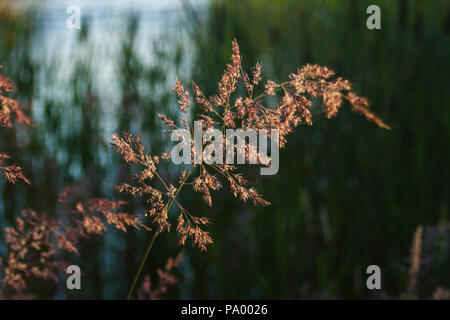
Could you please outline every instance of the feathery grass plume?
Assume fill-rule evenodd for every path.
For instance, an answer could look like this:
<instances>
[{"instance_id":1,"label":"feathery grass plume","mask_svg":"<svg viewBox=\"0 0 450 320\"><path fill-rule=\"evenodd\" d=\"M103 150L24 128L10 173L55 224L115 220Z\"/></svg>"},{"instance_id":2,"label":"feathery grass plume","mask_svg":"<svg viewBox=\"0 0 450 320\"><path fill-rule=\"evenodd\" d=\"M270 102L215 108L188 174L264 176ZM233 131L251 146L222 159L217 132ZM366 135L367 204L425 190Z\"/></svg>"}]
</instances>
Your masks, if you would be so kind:
<instances>
[{"instance_id":1,"label":"feathery grass plume","mask_svg":"<svg viewBox=\"0 0 450 320\"><path fill-rule=\"evenodd\" d=\"M414 234L411 250L410 260L409 279L408 296L410 297L414 294L416 287L418 274L420 270L421 260L422 241L423 231L423 226L418 226Z\"/></svg>"},{"instance_id":2,"label":"feathery grass plume","mask_svg":"<svg viewBox=\"0 0 450 320\"><path fill-rule=\"evenodd\" d=\"M433 294L433 300L450 300L450 290L440 286L436 288Z\"/></svg>"},{"instance_id":3,"label":"feathery grass plume","mask_svg":"<svg viewBox=\"0 0 450 320\"><path fill-rule=\"evenodd\" d=\"M65 270L69 263L63 258L63 253L74 254L79 254L77 246L81 238L88 238L92 235L103 235L109 225L116 229L126 232L128 228L143 229L150 230L140 220L138 216L116 211L125 203L121 201L114 202L104 199L91 198L84 201L72 201L70 188L66 188L59 197L59 201L62 205L61 211L64 223L48 217L45 213L37 213L30 209L24 210L21 217L17 218L15 226L4 229L6 243L8 251L3 268L4 275L0 292L0 297L9 298L33 298L32 293L28 292L28 282L35 280L50 280L58 283L58 275Z\"/></svg>"},{"instance_id":4,"label":"feathery grass plume","mask_svg":"<svg viewBox=\"0 0 450 320\"><path fill-rule=\"evenodd\" d=\"M27 125L31 125L35 123L23 113L19 106L19 103L15 100L3 95L4 92L10 92L15 91L15 84L7 77L0 74L0 126L9 128L13 126L12 116L14 116L17 122ZM11 165L4 165L5 160L9 160L10 158L7 154L1 153L0 156L0 174L4 176L5 180L14 184L19 180L21 180L30 185L31 183L24 174L21 167L13 164ZM3 67L0 63L0 69Z\"/></svg>"},{"instance_id":5,"label":"feathery grass plume","mask_svg":"<svg viewBox=\"0 0 450 320\"><path fill-rule=\"evenodd\" d=\"M157 269L158 281L155 287L152 283L149 275L145 275L142 283L137 292L137 296L138 300L158 300L162 299L164 295L168 291L169 287L173 286L179 281L173 274L174 269L178 268L183 258L184 250L181 250L175 258L169 258L164 268L165 269Z\"/></svg>"},{"instance_id":6,"label":"feathery grass plume","mask_svg":"<svg viewBox=\"0 0 450 320\"><path fill-rule=\"evenodd\" d=\"M5 154L0 154L0 174L4 176L5 180L9 182L14 184L19 180L21 180L28 184L32 184L29 180L24 174L21 167L14 165L15 164L9 165L3 165L4 161L10 159L9 155Z\"/></svg>"},{"instance_id":7,"label":"feathery grass plume","mask_svg":"<svg viewBox=\"0 0 450 320\"><path fill-rule=\"evenodd\" d=\"M279 84L269 80L260 94L255 94L262 79L262 66L258 62L253 69L250 76L244 71L239 47L235 39L232 43L232 56L218 84L217 94L207 97L196 84L192 81L193 99L202 109L199 117L202 121L201 135L211 129L219 129L223 133L228 128L252 129L258 134L262 129L270 140L271 130L277 129L279 133L279 141L272 141L283 148L287 141L285 137L301 124L313 125L312 100L318 98L322 99L322 110L328 118L335 117L346 100L351 108L382 128L389 129L380 118L368 110L368 103L366 99L358 96L352 91L352 85L348 81L338 77L329 68L308 64L288 76L290 80ZM213 205L212 192L222 188L221 179L229 185L230 193L245 202L250 201L255 205L270 205L248 182L235 165L210 163L202 150L211 141L203 141L203 146L195 146L195 142L191 114L192 107L189 92L177 78L174 88L180 113L180 120L170 118L163 114L157 116L168 129L164 133L171 134L174 129L183 128L189 132L191 143L191 160L200 159L201 161L191 161L192 165L188 171L182 171L175 180L179 184L171 184L163 179L157 169L159 160L167 160L171 157L166 152L159 157L146 154L140 137L135 138L130 133L124 132L123 137L113 136L113 145L126 163L141 166L141 171L134 176L135 184L122 184L116 187L118 191L145 197L147 204L145 214L151 217L156 230L128 294L130 298L142 268L156 238L160 233L172 229L167 215L173 204L179 207L176 228L180 245L184 245L189 238L193 245L204 251L213 241L210 235L204 228L209 222L208 218L192 216L179 202L177 197L183 187L190 186L195 191L201 193L203 199L209 207ZM250 158L257 159L258 165L265 166L270 164L267 156L245 141L238 141L230 151L243 157L248 162ZM267 95L276 96L277 91L281 91L281 99L273 106L266 106L262 98ZM241 97L236 94L238 86L242 86L247 94ZM190 143L180 136L180 142ZM158 189L155 184L163 186Z\"/></svg>"},{"instance_id":8,"label":"feathery grass plume","mask_svg":"<svg viewBox=\"0 0 450 320\"><path fill-rule=\"evenodd\" d=\"M16 218L16 227L4 228L5 239L8 249L7 257L5 259L4 273L0 295L5 298L25 296L31 294L27 289L28 282L33 279L50 280L57 282L59 273L64 269L65 263L61 258L59 254L64 248L58 246L54 239L63 237L59 229L59 224L44 213L37 213L31 209L23 210L21 217Z\"/></svg>"},{"instance_id":9,"label":"feathery grass plume","mask_svg":"<svg viewBox=\"0 0 450 320\"><path fill-rule=\"evenodd\" d=\"M262 66L258 62L253 69L250 77L244 70L238 44L235 39L232 43L232 52L231 63L226 65L226 69L220 80L216 94L208 98L193 81L193 99L201 106L202 134L212 128L222 129L240 127L245 130L252 129L256 131L278 129L280 134L279 146L284 147L286 143L286 136L293 131L295 127L302 123L312 125L312 99L319 97L323 101L322 110L328 118L336 116L344 101L348 100L351 108L383 128L389 128L374 114L367 109L368 103L366 99L358 96L353 92L351 84L339 77L334 77L335 73L326 67L308 64L289 76L290 80L279 85L269 79L262 94L254 97L254 92L262 78ZM189 237L195 246L203 250L212 242L210 235L201 228L209 222L206 218L194 217L175 199L188 178L193 179L187 185L192 186L193 190L202 194L202 199L212 207L212 191L217 191L222 187L221 178L228 183L232 194L243 201L251 201L256 205L270 205L255 189L248 186L248 182L234 165L220 164L193 164L189 172L183 171L177 179L179 182L177 187L163 180L157 169L159 159L168 160L170 155L164 154L159 157L145 154L143 145L140 137L135 138L130 133L124 132L123 137L113 136L115 149L127 163L141 165L142 171L135 176L136 185L122 184L116 187L118 191L128 193L135 196L145 196L148 204L146 214L153 218L153 222L157 227L156 234L170 230L171 225L168 219L169 208L174 204L179 208L176 230L179 236L179 243L184 244ZM162 113L158 117L169 130L165 132L171 134L173 129L184 128L188 130L192 141L194 136L191 118L191 104L189 92L177 78L173 89L177 97L181 118L179 124ZM235 146L233 151L243 155L247 161L253 156L257 158L260 165L269 165L267 158L244 140L240 149ZM264 106L261 99L266 95L275 95L277 90L282 90L282 96L277 104L273 107ZM247 96L233 96L240 82L246 90ZM204 159L204 154L192 145L192 160L196 155ZM153 180L157 180L164 187L160 190L148 184ZM204 141L201 150L208 142Z\"/></svg>"},{"instance_id":10,"label":"feathery grass plume","mask_svg":"<svg viewBox=\"0 0 450 320\"><path fill-rule=\"evenodd\" d=\"M408 285L404 293L399 296L403 299L415 299L420 298L440 300L450 300L450 291L447 287L440 283L436 273L434 271L440 260L442 253L442 248L447 248L450 228L450 225L446 223L441 223L436 226L428 226L424 228L419 225L416 229L412 238L410 253L410 264L408 272L409 278ZM419 278L423 285L419 292ZM433 292L428 291L431 287L435 288Z\"/></svg>"},{"instance_id":11,"label":"feathery grass plume","mask_svg":"<svg viewBox=\"0 0 450 320\"><path fill-rule=\"evenodd\" d=\"M4 92L12 92L16 90L14 83L7 77L0 74L0 104L1 108L0 113L0 125L4 127L13 127L12 119L11 119L13 115L18 122L28 125L35 124L30 118L26 116L20 108L19 103L15 100L10 98L3 95ZM0 69L4 66L0 65Z\"/></svg>"},{"instance_id":12,"label":"feathery grass plume","mask_svg":"<svg viewBox=\"0 0 450 320\"><path fill-rule=\"evenodd\" d=\"M138 216L122 212L116 212L127 202L121 201L110 201L106 199L98 198L91 198L84 201L74 201L71 198L71 190L68 186L59 197L58 201L62 204L61 212L67 217L69 221L68 225L64 229L64 235L70 235L71 239L77 240L81 237L87 238L89 234L103 235L109 225L116 229L126 232L128 228L133 228L138 230L143 229L150 230L145 224L140 221L140 217Z\"/></svg>"}]
</instances>

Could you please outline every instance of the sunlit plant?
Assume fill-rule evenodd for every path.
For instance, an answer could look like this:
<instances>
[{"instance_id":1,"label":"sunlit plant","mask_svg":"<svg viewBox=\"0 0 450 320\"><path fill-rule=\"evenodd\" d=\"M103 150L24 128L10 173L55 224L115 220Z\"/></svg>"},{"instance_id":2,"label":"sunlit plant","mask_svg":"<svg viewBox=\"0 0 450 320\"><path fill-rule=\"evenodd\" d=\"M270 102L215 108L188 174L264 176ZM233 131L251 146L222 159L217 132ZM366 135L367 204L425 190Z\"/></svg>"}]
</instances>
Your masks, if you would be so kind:
<instances>
[{"instance_id":1,"label":"sunlit plant","mask_svg":"<svg viewBox=\"0 0 450 320\"><path fill-rule=\"evenodd\" d=\"M368 120L385 129L390 129L383 121L368 109L368 100L355 94L350 82L335 76L334 72L326 67L308 64L289 75L289 80L278 84L268 79L262 91L258 92L262 78L262 66L258 62L249 75L243 68L238 44L235 39L232 43L232 57L218 85L217 93L208 98L196 84L192 82L193 99L200 107L201 111L198 117L202 122L202 134L214 128L223 132L229 128L240 128L244 130L264 131L271 139L271 130L277 130L278 134L275 143L281 148L285 147L288 135L300 124L313 125L313 101L321 100L320 112L328 118L335 117L346 101L352 110L361 114ZM206 251L213 241L209 233L204 228L210 222L208 218L194 216L180 202L178 197L183 188L189 187L200 194L210 208L213 204L211 192L222 188L224 182L228 184L230 192L236 197L245 202L250 201L255 205L270 205L259 192L251 186L236 165L211 163L207 161L193 161L188 170L180 170L178 177L172 182L166 181L158 171L159 162L171 159L171 154L150 155L145 152L141 138L126 132L121 137L113 135L115 149L127 163L140 166L140 171L133 176L135 184L122 183L116 187L118 191L144 198L146 203L145 214L151 218L154 229L153 235L128 293L128 299L132 296L134 288L156 238L163 232L171 230L172 224L169 220L170 209L175 206L178 210L175 227L180 245L184 245L188 241L201 250ZM177 79L174 88L180 113L180 119L172 119L160 113L159 118L168 129L165 133L172 134L174 130L181 128L189 132L191 139L183 142L190 144L191 158L205 158L204 150L212 141L203 141L201 146L195 146L191 92L185 89L182 83ZM235 148L234 151L247 159L252 156L257 156L259 166L268 166L267 157L249 144L244 144L244 148ZM270 106L262 99L267 96L273 96L277 99L267 99L268 103L275 100ZM245 94L238 95L240 85Z\"/></svg>"}]
</instances>

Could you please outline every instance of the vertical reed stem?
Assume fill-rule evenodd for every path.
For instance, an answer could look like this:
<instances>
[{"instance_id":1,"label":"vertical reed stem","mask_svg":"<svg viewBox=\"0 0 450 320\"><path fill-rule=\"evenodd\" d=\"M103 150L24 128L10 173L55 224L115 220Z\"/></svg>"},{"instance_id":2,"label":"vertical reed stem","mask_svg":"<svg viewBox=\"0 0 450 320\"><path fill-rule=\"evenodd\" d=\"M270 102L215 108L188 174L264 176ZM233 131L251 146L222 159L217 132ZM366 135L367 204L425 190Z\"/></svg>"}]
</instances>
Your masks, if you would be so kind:
<instances>
[{"instance_id":1,"label":"vertical reed stem","mask_svg":"<svg viewBox=\"0 0 450 320\"><path fill-rule=\"evenodd\" d=\"M137 282L150 252L156 239L159 234L160 233L155 233L152 238L147 249L145 254L141 262L138 270L135 276L132 284L128 292L126 300L130 300ZM195 166L194 164L193 166L191 166L185 177L178 188L174 196L169 203L167 209L167 213L168 213L175 199L179 193L186 182L189 175L191 174L192 170Z\"/></svg>"},{"instance_id":2,"label":"vertical reed stem","mask_svg":"<svg viewBox=\"0 0 450 320\"><path fill-rule=\"evenodd\" d=\"M127 296L127 300L130 300L131 296L133 292L138 279L147 259L153 245L158 235L158 233L155 233L152 238L150 242L144 257L137 272L135 276L132 284L130 288Z\"/></svg>"}]
</instances>

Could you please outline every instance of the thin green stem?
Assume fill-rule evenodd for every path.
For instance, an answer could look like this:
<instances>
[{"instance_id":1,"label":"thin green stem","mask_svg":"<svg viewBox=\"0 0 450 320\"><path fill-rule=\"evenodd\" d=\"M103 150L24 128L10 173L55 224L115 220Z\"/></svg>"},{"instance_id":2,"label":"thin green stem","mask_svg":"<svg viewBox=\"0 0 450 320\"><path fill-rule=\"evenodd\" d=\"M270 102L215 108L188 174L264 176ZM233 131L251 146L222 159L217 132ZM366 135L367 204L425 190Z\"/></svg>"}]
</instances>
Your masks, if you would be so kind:
<instances>
[{"instance_id":1,"label":"thin green stem","mask_svg":"<svg viewBox=\"0 0 450 320\"><path fill-rule=\"evenodd\" d=\"M138 270L135 276L132 284L127 295L127 300L130 300L137 282L139 278L143 268L147 260L148 256L159 233L155 233L152 238L150 242L146 252L141 262ZM167 211L168 213L170 209L177 196L186 182L193 169L196 165L192 165L186 175L180 184L175 194L169 202L167 206Z\"/></svg>"},{"instance_id":2,"label":"thin green stem","mask_svg":"<svg viewBox=\"0 0 450 320\"><path fill-rule=\"evenodd\" d=\"M138 270L138 271L135 276L132 284L130 288L127 296L127 300L130 300L132 294L141 272L151 250L156 239L158 235L158 233L155 233L152 238L147 249L147 250Z\"/></svg>"}]
</instances>

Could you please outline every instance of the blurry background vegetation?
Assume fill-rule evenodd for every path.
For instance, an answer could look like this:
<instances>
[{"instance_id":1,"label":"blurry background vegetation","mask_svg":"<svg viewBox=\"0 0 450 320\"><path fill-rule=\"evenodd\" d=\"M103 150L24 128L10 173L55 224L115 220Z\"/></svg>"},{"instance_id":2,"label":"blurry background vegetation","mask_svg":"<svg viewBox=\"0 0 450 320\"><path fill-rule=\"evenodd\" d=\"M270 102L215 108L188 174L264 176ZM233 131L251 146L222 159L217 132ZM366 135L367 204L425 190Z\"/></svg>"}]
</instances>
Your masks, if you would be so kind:
<instances>
[{"instance_id":1,"label":"blurry background vegetation","mask_svg":"<svg viewBox=\"0 0 450 320\"><path fill-rule=\"evenodd\" d=\"M82 28L79 32L65 28L67 2L51 0L43 1L0 1L0 63L4 65L2 72L13 79L19 88L14 95L38 123L36 127L2 131L0 150L9 153L32 180L33 186L0 183L0 224L2 228L11 224L23 208L29 207L58 215L57 195L69 184L83 197L99 196L118 199L112 187L129 176L129 168L122 163L109 145L112 134L125 130L141 135L148 152L168 151L171 147L154 116L159 112L171 113L176 105L171 89L177 75L187 85L192 78L209 95L213 94L230 55L232 39L237 38L246 67L262 62L264 80L281 81L306 62L326 65L354 84L360 94L371 101L373 110L392 127L391 132L379 129L356 114L344 110L337 118L330 120L318 119L312 127L298 127L280 156L280 169L278 175L261 177L251 172L251 179L273 205L267 208L256 208L242 204L225 191L215 193L214 207L208 208L198 197L188 193L182 200L193 214L210 216L212 223L210 227L215 243L206 254L188 248L179 273L180 283L168 292L167 298L367 298L399 297L407 288L411 238L417 225L431 226L426 230L431 243L420 274L417 296L428 298L437 286L450 287L450 247L448 221L450 116L448 105L450 98L450 3L446 1L399 0L395 1L230 0L226 1L131 1L128 6L115 1L69 1L82 7ZM42 289L42 298L123 298L152 234L132 231L126 234L112 231L105 237L88 240L74 261L85 273L82 292L68 292L61 286ZM144 272L151 274L179 251L173 232L158 239ZM375 294L366 289L366 266L378 264L382 271L382 290ZM380 5L383 29L371 31L366 28L366 7L371 4ZM142 203L132 201L127 209L134 212L141 210ZM4 243L0 243L0 253L4 253Z\"/></svg>"}]
</instances>

